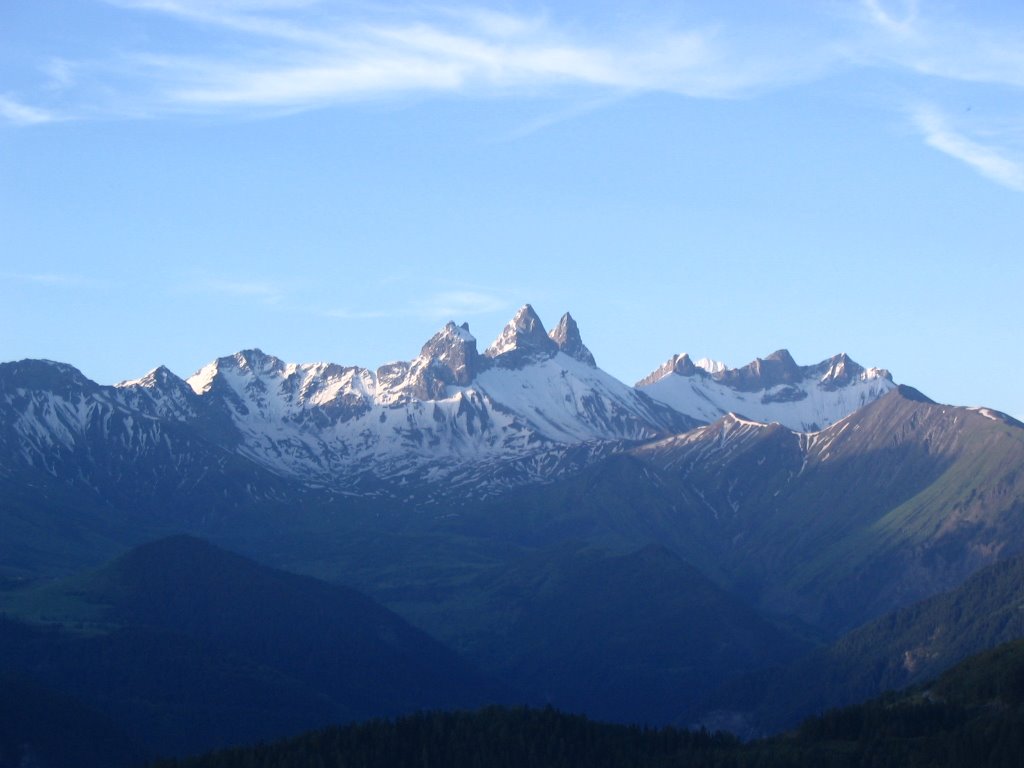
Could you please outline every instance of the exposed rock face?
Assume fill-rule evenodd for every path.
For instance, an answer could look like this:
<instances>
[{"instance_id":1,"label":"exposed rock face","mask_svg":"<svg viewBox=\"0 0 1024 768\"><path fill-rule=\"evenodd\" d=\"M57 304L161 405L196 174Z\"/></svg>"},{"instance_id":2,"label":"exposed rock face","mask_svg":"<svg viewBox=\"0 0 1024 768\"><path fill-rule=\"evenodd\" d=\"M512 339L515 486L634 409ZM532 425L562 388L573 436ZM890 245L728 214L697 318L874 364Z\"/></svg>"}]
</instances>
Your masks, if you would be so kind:
<instances>
[{"instance_id":1,"label":"exposed rock face","mask_svg":"<svg viewBox=\"0 0 1024 768\"><path fill-rule=\"evenodd\" d=\"M652 384L671 374L675 374L686 377L695 376L708 376L707 372L694 364L688 354L675 355L650 374L637 382L636 386L642 388Z\"/></svg>"},{"instance_id":2,"label":"exposed rock face","mask_svg":"<svg viewBox=\"0 0 1024 768\"><path fill-rule=\"evenodd\" d=\"M480 359L475 338L470 332L468 322L456 327L455 322L450 322L422 347L420 357L431 360L431 366L447 384L467 385L471 382L480 368Z\"/></svg>"},{"instance_id":3,"label":"exposed rock face","mask_svg":"<svg viewBox=\"0 0 1024 768\"><path fill-rule=\"evenodd\" d=\"M378 392L381 399L390 402L417 400L436 400L446 396L446 387L450 385L464 386L471 383L479 371L486 367L489 361L477 352L476 340L469 331L467 322L458 327L454 322L450 322L425 343L418 357L412 361L387 364L377 370Z\"/></svg>"},{"instance_id":4,"label":"exposed rock face","mask_svg":"<svg viewBox=\"0 0 1024 768\"><path fill-rule=\"evenodd\" d=\"M844 352L826 360L811 369L814 374L818 375L821 388L828 390L832 390L847 386L865 377L874 377L892 381L892 376L887 370L874 368L866 369L852 360Z\"/></svg>"},{"instance_id":5,"label":"exposed rock face","mask_svg":"<svg viewBox=\"0 0 1024 768\"><path fill-rule=\"evenodd\" d=\"M172 414L181 419L189 418L196 415L200 406L200 398L187 383L164 366L159 366L139 379L121 382L115 386L121 391L126 404L152 416L160 416Z\"/></svg>"},{"instance_id":6,"label":"exposed rock face","mask_svg":"<svg viewBox=\"0 0 1024 768\"><path fill-rule=\"evenodd\" d=\"M596 366L595 360L589 349L584 345L576 322L567 311L562 317L558 325L549 333L549 337L557 346L560 351L591 366Z\"/></svg>"},{"instance_id":7,"label":"exposed rock face","mask_svg":"<svg viewBox=\"0 0 1024 768\"><path fill-rule=\"evenodd\" d=\"M717 378L728 386L739 391L754 392L784 384L795 384L804 378L803 372L793 359L788 350L781 349L764 358L758 358L742 368L723 371Z\"/></svg>"},{"instance_id":8,"label":"exposed rock face","mask_svg":"<svg viewBox=\"0 0 1024 768\"><path fill-rule=\"evenodd\" d=\"M517 368L528 363L550 358L556 354L559 348L556 342L549 337L540 319L530 304L522 306L501 333L484 353L488 357L493 359L498 366L508 368Z\"/></svg>"}]
</instances>

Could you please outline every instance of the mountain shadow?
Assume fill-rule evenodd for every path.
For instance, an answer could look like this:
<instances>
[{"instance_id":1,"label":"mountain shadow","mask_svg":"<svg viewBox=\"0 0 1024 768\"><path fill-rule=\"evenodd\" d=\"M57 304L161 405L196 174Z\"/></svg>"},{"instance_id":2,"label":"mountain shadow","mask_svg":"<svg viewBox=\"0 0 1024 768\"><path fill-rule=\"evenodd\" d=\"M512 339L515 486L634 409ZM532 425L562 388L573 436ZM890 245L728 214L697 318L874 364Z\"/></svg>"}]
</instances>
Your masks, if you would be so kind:
<instances>
[{"instance_id":1,"label":"mountain shadow","mask_svg":"<svg viewBox=\"0 0 1024 768\"><path fill-rule=\"evenodd\" d=\"M534 701L618 722L685 723L704 694L726 677L794 658L808 647L758 614L753 608L718 587L690 565L662 546L651 545L630 553L619 554L568 544L523 558L504 569L481 577L474 586L484 598L472 608L481 619L478 632L464 634L458 647L479 666L519 685Z\"/></svg>"},{"instance_id":2,"label":"mountain shadow","mask_svg":"<svg viewBox=\"0 0 1024 768\"><path fill-rule=\"evenodd\" d=\"M8 619L0 622L0 671L28 678L70 695L125 725L153 750L177 754L279 735L322 724L441 707L474 706L502 700L506 692L436 641L366 597L350 589L271 569L192 537L178 536L137 547L98 571L46 586L4 593L4 610L34 622L35 626Z\"/></svg>"},{"instance_id":3,"label":"mountain shadow","mask_svg":"<svg viewBox=\"0 0 1024 768\"><path fill-rule=\"evenodd\" d=\"M829 646L820 649L782 669L756 674L727 685L714 696L722 707L748 708L748 714L732 719L760 731L775 731L791 727L803 718L827 708L850 704L935 677L966 657L1024 637L1024 554L982 569L956 589L883 616L848 633ZM724 722L720 717L707 722Z\"/></svg>"},{"instance_id":4,"label":"mountain shadow","mask_svg":"<svg viewBox=\"0 0 1024 768\"><path fill-rule=\"evenodd\" d=\"M778 737L745 744L724 734L606 724L548 709L543 710L488 708L477 712L425 713L392 721L381 721L324 729L287 741L177 761L158 763L156 768L248 768L316 765L328 768L357 765L363 768L427 768L431 766L509 768L563 768L582 765L600 768L639 765L655 768L901 768L908 766L1016 768L1024 751L1024 643L1018 641L965 661L934 682L853 707L831 711L805 721L797 731Z\"/></svg>"}]
</instances>

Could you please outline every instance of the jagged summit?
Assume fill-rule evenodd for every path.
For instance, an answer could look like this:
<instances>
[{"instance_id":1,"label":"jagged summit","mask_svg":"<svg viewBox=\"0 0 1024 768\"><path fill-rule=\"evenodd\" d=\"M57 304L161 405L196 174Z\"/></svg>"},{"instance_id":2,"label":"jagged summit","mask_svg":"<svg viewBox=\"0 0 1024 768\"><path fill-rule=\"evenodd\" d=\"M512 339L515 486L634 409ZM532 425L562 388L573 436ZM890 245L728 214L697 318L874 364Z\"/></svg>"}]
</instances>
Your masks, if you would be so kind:
<instances>
[{"instance_id":1,"label":"jagged summit","mask_svg":"<svg viewBox=\"0 0 1024 768\"><path fill-rule=\"evenodd\" d=\"M812 366L799 366L787 349L781 349L739 368L730 368L704 360L695 365L687 355L675 355L635 385L650 396L691 417L711 422L723 413L733 411L758 421L777 421L796 431L816 431L883 395L894 386L888 370L874 368L866 369L842 353Z\"/></svg>"},{"instance_id":2,"label":"jagged summit","mask_svg":"<svg viewBox=\"0 0 1024 768\"><path fill-rule=\"evenodd\" d=\"M257 370L276 367L284 363L275 356L266 354L260 348L248 348L226 357L219 358L217 362L222 365Z\"/></svg>"},{"instance_id":3,"label":"jagged summit","mask_svg":"<svg viewBox=\"0 0 1024 768\"><path fill-rule=\"evenodd\" d=\"M478 354L475 336L470 333L468 322L458 326L453 322L449 322L424 344L417 358L409 362L395 362L380 367L377 371L377 390L381 401L391 403L412 400L433 400L443 398L449 385L465 386L471 383L477 374L486 367L487 360Z\"/></svg>"},{"instance_id":4,"label":"jagged summit","mask_svg":"<svg viewBox=\"0 0 1024 768\"><path fill-rule=\"evenodd\" d=\"M453 322L449 322L421 348L420 358L431 361L431 366L437 370L446 383L464 385L473 380L478 368L478 357L476 339L470 332L468 322L458 326Z\"/></svg>"},{"instance_id":5,"label":"jagged summit","mask_svg":"<svg viewBox=\"0 0 1024 768\"><path fill-rule=\"evenodd\" d=\"M647 376L637 382L635 386L639 388L648 386L671 374L675 374L687 377L698 375L707 375L707 371L702 367L695 365L687 353L674 355Z\"/></svg>"},{"instance_id":6,"label":"jagged summit","mask_svg":"<svg viewBox=\"0 0 1024 768\"><path fill-rule=\"evenodd\" d=\"M487 349L484 354L504 367L517 367L525 362L551 358L558 350L558 346L548 335L540 318L529 303L521 307L496 339Z\"/></svg>"},{"instance_id":7,"label":"jagged summit","mask_svg":"<svg viewBox=\"0 0 1024 768\"><path fill-rule=\"evenodd\" d=\"M171 451L176 440L217 450L216 459L204 455L202 462L251 461L277 477L295 477L346 493L445 477L471 484L484 467L504 465L503 474L486 492L547 476L552 465L567 466L621 449L623 444L677 436L732 413L751 422L780 424L789 429L809 433L820 431L895 388L888 371L864 368L842 353L812 366L799 366L787 350L778 350L737 370L679 353L633 388L597 367L574 318L566 312L549 334L532 306L523 305L484 354L467 323L448 322L424 343L414 358L371 369L323 362L290 364L255 347L215 359L184 381L163 366L111 388L94 384L68 365L35 361L0 364L0 408L8 404L8 428L0 420L0 447L6 434L16 435L38 466L51 466L55 450L76 450L80 442L114 433L119 449Z\"/></svg>"},{"instance_id":8,"label":"jagged summit","mask_svg":"<svg viewBox=\"0 0 1024 768\"><path fill-rule=\"evenodd\" d=\"M0 392L24 389L44 388L65 394L94 390L98 386L70 364L48 360L24 359L19 361L0 363Z\"/></svg>"},{"instance_id":9,"label":"jagged summit","mask_svg":"<svg viewBox=\"0 0 1024 768\"><path fill-rule=\"evenodd\" d=\"M121 381L113 386L120 388L133 387L156 388L161 388L171 385L177 385L185 382L163 365L161 365L153 369L143 376L137 379Z\"/></svg>"},{"instance_id":10,"label":"jagged summit","mask_svg":"<svg viewBox=\"0 0 1024 768\"><path fill-rule=\"evenodd\" d=\"M448 322L426 341L415 358L370 369L324 362L288 363L255 347L217 358L183 381L164 366L110 388L94 384L68 365L35 361L0 365L0 400L11 403L19 423L39 415L46 428L28 425L25 434L40 435L38 456L48 462L52 441L66 446L80 425L102 413L115 414L127 431L134 416L145 415L152 445L167 445L162 436L172 432L200 436L281 476L297 476L342 490L357 482L393 481L421 473L469 477L467 467L496 462L517 462L514 474L532 478L543 473L548 454L615 450L620 441L642 441L680 434L734 412L753 422L777 422L796 431L815 432L887 393L894 385L887 371L863 368L843 354L803 368L783 349L738 369L677 354L633 388L598 368L573 316L566 312L549 334L531 305L523 305L484 354L466 323ZM26 390L40 390L28 400Z\"/></svg>"},{"instance_id":11,"label":"jagged summit","mask_svg":"<svg viewBox=\"0 0 1024 768\"><path fill-rule=\"evenodd\" d=\"M228 356L220 357L208 364L192 375L186 381L196 394L202 394L210 389L218 379L221 373L227 371L233 371L245 374L259 375L282 371L285 367L285 363L280 359L272 355L268 355L258 348L248 348Z\"/></svg>"},{"instance_id":12,"label":"jagged summit","mask_svg":"<svg viewBox=\"0 0 1024 768\"><path fill-rule=\"evenodd\" d=\"M567 311L562 317L558 325L547 335L555 343L560 351L591 366L596 366L595 360L591 352L583 343L577 323L572 317Z\"/></svg>"},{"instance_id":13,"label":"jagged summit","mask_svg":"<svg viewBox=\"0 0 1024 768\"><path fill-rule=\"evenodd\" d=\"M782 384L794 384L805 376L787 349L780 349L763 358L757 358L742 368L725 370L715 377L739 391L755 392Z\"/></svg>"},{"instance_id":14,"label":"jagged summit","mask_svg":"<svg viewBox=\"0 0 1024 768\"><path fill-rule=\"evenodd\" d=\"M826 360L814 367L814 371L818 376L823 388L837 388L845 386L863 377L874 378L879 378L891 381L893 377L888 370L879 368L866 369L854 361L845 353L841 353Z\"/></svg>"},{"instance_id":15,"label":"jagged summit","mask_svg":"<svg viewBox=\"0 0 1024 768\"><path fill-rule=\"evenodd\" d=\"M125 403L138 410L151 416L173 415L177 418L188 418L196 415L196 408L200 398L187 382L172 372L165 366L161 365L138 379L123 381L113 386L121 395Z\"/></svg>"},{"instance_id":16,"label":"jagged summit","mask_svg":"<svg viewBox=\"0 0 1024 768\"><path fill-rule=\"evenodd\" d=\"M470 468L494 462L526 462L509 472L523 478L539 476L547 465L540 455L565 456L613 450L620 441L644 440L684 431L695 423L597 368L570 314L565 315L550 337L533 308L522 306L487 355L481 354L467 323L448 322L424 344L414 359L389 363L374 370L327 363L287 363L258 349L247 349L212 361L183 382L164 368L111 389L110 407L174 423L173 429L199 427L199 433L227 443L228 449L282 477L297 476L349 492L352 483L396 482L424 472L436 477L477 471Z\"/></svg>"}]
</instances>

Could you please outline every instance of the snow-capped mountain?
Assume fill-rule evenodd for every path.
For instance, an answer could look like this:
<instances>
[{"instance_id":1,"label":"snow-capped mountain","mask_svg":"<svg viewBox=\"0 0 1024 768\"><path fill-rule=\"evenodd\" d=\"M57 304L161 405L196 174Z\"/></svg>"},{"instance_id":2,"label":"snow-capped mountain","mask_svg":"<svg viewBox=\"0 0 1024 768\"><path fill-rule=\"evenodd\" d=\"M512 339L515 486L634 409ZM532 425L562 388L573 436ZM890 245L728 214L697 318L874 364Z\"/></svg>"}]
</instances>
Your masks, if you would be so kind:
<instances>
[{"instance_id":1,"label":"snow-capped mountain","mask_svg":"<svg viewBox=\"0 0 1024 768\"><path fill-rule=\"evenodd\" d=\"M522 457L542 451L596 441L643 440L688 428L693 423L597 368L571 317L567 314L550 337L530 305L523 306L482 356L468 326L449 323L427 342L414 360L383 365L377 371L326 364L292 365L253 349L211 362L186 381L197 398L229 416L239 436L238 452L281 474L309 478L330 485L347 476L369 472L379 478L397 478L430 465L435 476L465 464ZM188 411L168 394L166 415L177 418ZM148 384L142 380L119 385L128 396ZM171 392L178 393L181 386L171 381Z\"/></svg>"},{"instance_id":2,"label":"snow-capped mountain","mask_svg":"<svg viewBox=\"0 0 1024 768\"><path fill-rule=\"evenodd\" d=\"M700 366L678 356L633 388L598 368L572 317L566 313L550 334L530 305L524 305L482 354L467 324L449 323L428 340L414 359L386 364L376 370L330 363L291 364L255 349L216 359L185 380L161 366L142 377L109 387L94 384L69 366L39 360L0 365L0 426L7 449L0 471L20 461L60 475L55 456L90 456L101 465L104 441L115 441L119 456L151 466L153 477L169 478L167 466L188 463L178 453L187 450L198 464L246 461L272 476L345 493L430 483L473 488L482 494L523 483L549 480L626 446L681 433L731 412L801 430L816 429L873 400L893 386L888 372L863 369L842 355L815 366L799 368L785 352L736 370L705 359Z\"/></svg>"},{"instance_id":3,"label":"snow-capped mountain","mask_svg":"<svg viewBox=\"0 0 1024 768\"><path fill-rule=\"evenodd\" d=\"M637 387L653 398L699 421L711 422L727 412L765 423L777 422L793 430L811 432L822 429L878 398L896 386L889 372L878 368L863 368L843 353L811 366L798 366L787 350L783 349L738 369L730 369L719 363L705 359L693 363L687 354L674 356L638 383Z\"/></svg>"}]
</instances>

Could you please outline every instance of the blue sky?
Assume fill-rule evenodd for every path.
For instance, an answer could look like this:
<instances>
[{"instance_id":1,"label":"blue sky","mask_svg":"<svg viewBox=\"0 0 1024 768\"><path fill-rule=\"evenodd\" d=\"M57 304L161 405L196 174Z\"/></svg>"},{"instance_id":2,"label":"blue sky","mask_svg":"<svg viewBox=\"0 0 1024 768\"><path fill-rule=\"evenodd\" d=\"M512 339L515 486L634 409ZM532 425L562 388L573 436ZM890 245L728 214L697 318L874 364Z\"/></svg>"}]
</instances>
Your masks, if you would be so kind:
<instances>
[{"instance_id":1,"label":"blue sky","mask_svg":"<svg viewBox=\"0 0 1024 768\"><path fill-rule=\"evenodd\" d=\"M654 2L388 3L299 0L34 0L0 4L0 360L39 357L68 361L102 384L137 376L162 363L185 377L212 358L255 346L290 361L328 360L371 367L416 355L422 342L449 319L469 322L483 349L522 302L531 302L549 326L569 309L602 368L631 383L678 351L738 366L785 346L804 365L844 351L943 402L996 407L1024 418L1021 298L1024 278L1024 7L1019 3L886 0L754 3Z\"/></svg>"}]
</instances>

